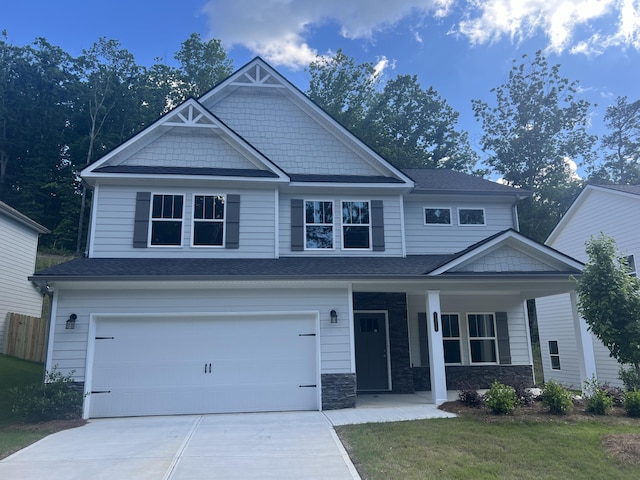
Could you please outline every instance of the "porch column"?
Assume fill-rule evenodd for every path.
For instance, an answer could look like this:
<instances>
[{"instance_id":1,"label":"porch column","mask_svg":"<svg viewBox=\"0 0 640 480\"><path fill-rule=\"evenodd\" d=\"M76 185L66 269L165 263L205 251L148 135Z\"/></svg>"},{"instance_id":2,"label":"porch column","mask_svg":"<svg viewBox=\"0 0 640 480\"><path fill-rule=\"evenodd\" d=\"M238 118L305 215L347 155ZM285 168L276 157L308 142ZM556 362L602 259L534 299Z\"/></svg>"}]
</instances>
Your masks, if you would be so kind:
<instances>
[{"instance_id":1,"label":"porch column","mask_svg":"<svg viewBox=\"0 0 640 480\"><path fill-rule=\"evenodd\" d=\"M592 378L593 375L597 375L595 357L593 346L592 338L585 320L578 314L577 305L577 295L575 291L571 291L570 297L577 349L577 357L581 381L581 387L584 391L584 381Z\"/></svg>"},{"instance_id":2,"label":"porch column","mask_svg":"<svg viewBox=\"0 0 640 480\"><path fill-rule=\"evenodd\" d=\"M426 306L428 333L430 373L432 400L434 404L439 405L447 401L447 390L443 342L441 317L440 308L440 291L426 291Z\"/></svg>"}]
</instances>

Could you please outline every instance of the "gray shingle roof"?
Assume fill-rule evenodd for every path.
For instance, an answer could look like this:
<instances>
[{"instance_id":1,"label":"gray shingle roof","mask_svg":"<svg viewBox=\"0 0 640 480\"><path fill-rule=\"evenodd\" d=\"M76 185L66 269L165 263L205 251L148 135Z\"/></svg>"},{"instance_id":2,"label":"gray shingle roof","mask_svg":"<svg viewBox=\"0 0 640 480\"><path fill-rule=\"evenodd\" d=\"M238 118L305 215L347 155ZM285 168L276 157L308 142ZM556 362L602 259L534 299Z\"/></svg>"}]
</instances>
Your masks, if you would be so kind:
<instances>
[{"instance_id":1,"label":"gray shingle roof","mask_svg":"<svg viewBox=\"0 0 640 480\"><path fill-rule=\"evenodd\" d=\"M404 169L401 171L414 180L417 186L412 193L457 193L455 194L468 193L472 194L479 193L505 195L512 195L529 196L531 192L521 189L501 184L476 176L460 172L447 169L425 169L417 168L415 169Z\"/></svg>"},{"instance_id":2,"label":"gray shingle roof","mask_svg":"<svg viewBox=\"0 0 640 480\"><path fill-rule=\"evenodd\" d=\"M324 277L341 277L418 276L423 275L452 259L455 255L418 255L404 258L398 257L293 257L274 259L220 259L170 258L166 259L150 258L78 258L36 273L30 278L34 281L45 280L116 279L120 280L133 279L152 279L159 280L176 279L187 280L192 279L249 278L257 280L261 278L307 278L320 279Z\"/></svg>"},{"instance_id":3,"label":"gray shingle roof","mask_svg":"<svg viewBox=\"0 0 640 480\"><path fill-rule=\"evenodd\" d=\"M629 193L637 195L640 195L640 185L595 185L599 187L610 189L622 192Z\"/></svg>"},{"instance_id":4,"label":"gray shingle roof","mask_svg":"<svg viewBox=\"0 0 640 480\"><path fill-rule=\"evenodd\" d=\"M126 165L116 165L112 166L105 166L93 170L98 173L104 173L162 175L193 175L216 176L253 177L268 178L279 178L276 174L270 171L255 169L212 168L185 167L148 166Z\"/></svg>"}]
</instances>

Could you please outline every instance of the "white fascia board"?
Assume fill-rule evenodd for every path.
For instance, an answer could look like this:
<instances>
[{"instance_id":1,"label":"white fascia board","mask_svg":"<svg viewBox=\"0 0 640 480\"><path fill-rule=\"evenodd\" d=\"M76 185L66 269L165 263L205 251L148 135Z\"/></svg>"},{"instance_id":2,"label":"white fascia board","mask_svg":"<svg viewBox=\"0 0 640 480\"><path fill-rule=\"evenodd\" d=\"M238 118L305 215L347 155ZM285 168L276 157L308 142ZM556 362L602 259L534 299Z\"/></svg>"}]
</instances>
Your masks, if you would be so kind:
<instances>
[{"instance_id":1,"label":"white fascia board","mask_svg":"<svg viewBox=\"0 0 640 480\"><path fill-rule=\"evenodd\" d=\"M111 173L93 173L86 175L85 179L100 180L160 180L158 181L170 179L191 182L199 180L206 181L214 181L250 183L277 183L288 184L288 178L271 178L255 177L233 176L186 175L174 174L133 174Z\"/></svg>"},{"instance_id":2,"label":"white fascia board","mask_svg":"<svg viewBox=\"0 0 640 480\"><path fill-rule=\"evenodd\" d=\"M589 194L595 187L592 185L587 185L578 196L558 222L543 244L550 246L552 245L556 238L561 232L580 206L586 199Z\"/></svg>"}]
</instances>

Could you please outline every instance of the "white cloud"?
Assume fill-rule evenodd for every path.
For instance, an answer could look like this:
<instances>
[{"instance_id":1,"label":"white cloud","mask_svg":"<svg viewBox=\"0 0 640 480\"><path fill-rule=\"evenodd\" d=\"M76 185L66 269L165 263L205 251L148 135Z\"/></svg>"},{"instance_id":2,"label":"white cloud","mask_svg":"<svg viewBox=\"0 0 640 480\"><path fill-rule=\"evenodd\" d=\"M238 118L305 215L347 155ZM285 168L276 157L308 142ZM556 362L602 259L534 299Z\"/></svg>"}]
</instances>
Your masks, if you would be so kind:
<instances>
[{"instance_id":1,"label":"white cloud","mask_svg":"<svg viewBox=\"0 0 640 480\"><path fill-rule=\"evenodd\" d=\"M401 20L413 14L429 14L438 18L446 16L454 0L320 0L316 1L302 0L209 0L202 9L208 18L211 36L222 40L227 49L235 45L241 45L264 57L275 64L298 68L308 65L315 57L318 52L308 44L307 40L315 27L333 23L338 25L342 36L346 38L372 38L378 32L394 26Z\"/></svg>"},{"instance_id":2,"label":"white cloud","mask_svg":"<svg viewBox=\"0 0 640 480\"><path fill-rule=\"evenodd\" d=\"M319 52L309 44L315 29L328 25L335 25L344 38L374 40L377 33L396 27L401 20L409 18L416 21L410 28L424 28L424 18L446 19L454 25L452 32L467 38L473 45L496 42L505 38L517 43L542 33L548 38L547 50L559 53L565 51L573 53L598 54L611 47L631 47L640 50L640 0L360 0L208 0L203 9L209 21L210 36L222 39L226 48L240 45L276 64L296 68L307 66ZM414 30L415 41L421 44L423 32Z\"/></svg>"}]
</instances>

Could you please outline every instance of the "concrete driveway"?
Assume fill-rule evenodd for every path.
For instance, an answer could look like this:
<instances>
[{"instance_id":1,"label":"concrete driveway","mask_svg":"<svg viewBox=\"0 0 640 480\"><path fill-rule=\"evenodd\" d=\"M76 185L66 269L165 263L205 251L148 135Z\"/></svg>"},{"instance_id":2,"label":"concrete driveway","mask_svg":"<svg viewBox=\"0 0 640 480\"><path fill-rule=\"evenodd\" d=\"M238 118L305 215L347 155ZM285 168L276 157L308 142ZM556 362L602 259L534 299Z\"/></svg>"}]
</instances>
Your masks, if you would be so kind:
<instances>
[{"instance_id":1,"label":"concrete driveway","mask_svg":"<svg viewBox=\"0 0 640 480\"><path fill-rule=\"evenodd\" d=\"M321 412L284 412L272 413L96 419L81 427L56 433L0 461L0 478L25 480L118 479L147 479L186 480L209 479L316 479L347 480L360 479L326 416Z\"/></svg>"}]
</instances>

